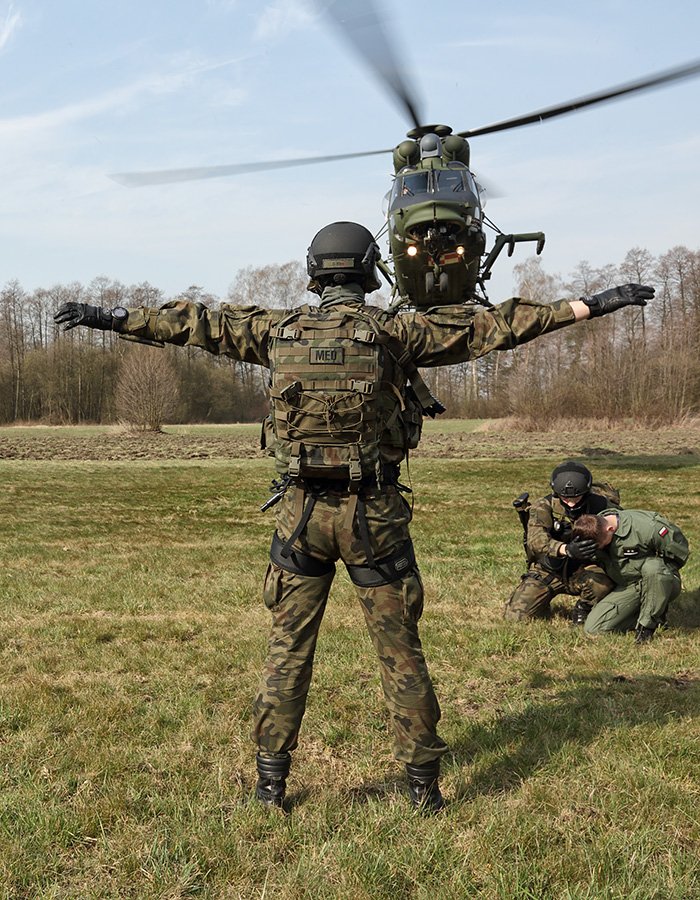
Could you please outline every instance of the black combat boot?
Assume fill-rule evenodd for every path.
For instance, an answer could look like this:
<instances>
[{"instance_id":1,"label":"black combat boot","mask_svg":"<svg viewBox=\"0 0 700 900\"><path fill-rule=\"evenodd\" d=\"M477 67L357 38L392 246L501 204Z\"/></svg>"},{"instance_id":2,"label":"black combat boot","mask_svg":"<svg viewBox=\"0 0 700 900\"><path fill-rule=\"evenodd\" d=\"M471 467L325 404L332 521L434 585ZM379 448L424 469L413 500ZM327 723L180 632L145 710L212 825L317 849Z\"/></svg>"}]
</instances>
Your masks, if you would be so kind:
<instances>
[{"instance_id":1,"label":"black combat boot","mask_svg":"<svg viewBox=\"0 0 700 900\"><path fill-rule=\"evenodd\" d=\"M407 777L409 793L413 807L424 813L432 814L444 809L445 803L440 790L438 781L440 772L440 760L436 759L426 764L420 765L406 764Z\"/></svg>"},{"instance_id":2,"label":"black combat boot","mask_svg":"<svg viewBox=\"0 0 700 900\"><path fill-rule=\"evenodd\" d=\"M639 644L651 641L653 639L656 628L652 627L649 627L638 625L635 630L635 643Z\"/></svg>"},{"instance_id":3,"label":"black combat boot","mask_svg":"<svg viewBox=\"0 0 700 900\"><path fill-rule=\"evenodd\" d=\"M256 762L258 774L258 781L256 787L256 799L268 806L282 808L285 795L286 779L289 773L291 762L291 753L286 753L274 755L264 755L258 752L256 756Z\"/></svg>"},{"instance_id":4,"label":"black combat boot","mask_svg":"<svg viewBox=\"0 0 700 900\"><path fill-rule=\"evenodd\" d=\"M586 602L580 599L573 608L570 621L572 625L576 626L584 624L592 608L592 604Z\"/></svg>"}]
</instances>

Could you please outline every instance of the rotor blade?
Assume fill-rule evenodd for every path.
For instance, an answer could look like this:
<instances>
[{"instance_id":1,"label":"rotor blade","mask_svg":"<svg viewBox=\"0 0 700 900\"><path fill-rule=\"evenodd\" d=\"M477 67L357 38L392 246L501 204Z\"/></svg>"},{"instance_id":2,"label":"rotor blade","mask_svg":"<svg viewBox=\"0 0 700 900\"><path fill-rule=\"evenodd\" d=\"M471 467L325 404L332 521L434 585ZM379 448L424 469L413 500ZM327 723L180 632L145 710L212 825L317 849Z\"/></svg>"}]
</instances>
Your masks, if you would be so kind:
<instances>
[{"instance_id":1,"label":"rotor blade","mask_svg":"<svg viewBox=\"0 0 700 900\"><path fill-rule=\"evenodd\" d=\"M515 128L526 125L533 124L623 96L637 92L652 89L671 82L700 75L700 59L682 66L657 73L644 78L550 107L522 116L506 120L476 129L458 132L460 136L467 138Z\"/></svg>"},{"instance_id":2,"label":"rotor blade","mask_svg":"<svg viewBox=\"0 0 700 900\"><path fill-rule=\"evenodd\" d=\"M332 155L236 164L126 173L113 173L109 177L120 184L131 187L192 181L264 171L310 165L321 163L365 157L387 153L392 153L388 150L378 150Z\"/></svg>"},{"instance_id":3,"label":"rotor blade","mask_svg":"<svg viewBox=\"0 0 700 900\"><path fill-rule=\"evenodd\" d=\"M415 92L410 88L405 74L402 70L385 24L387 17L382 15L381 0L355 0L351 3L340 0L314 0L316 7L329 18L336 29L386 86L415 126L419 128L421 124Z\"/></svg>"}]
</instances>

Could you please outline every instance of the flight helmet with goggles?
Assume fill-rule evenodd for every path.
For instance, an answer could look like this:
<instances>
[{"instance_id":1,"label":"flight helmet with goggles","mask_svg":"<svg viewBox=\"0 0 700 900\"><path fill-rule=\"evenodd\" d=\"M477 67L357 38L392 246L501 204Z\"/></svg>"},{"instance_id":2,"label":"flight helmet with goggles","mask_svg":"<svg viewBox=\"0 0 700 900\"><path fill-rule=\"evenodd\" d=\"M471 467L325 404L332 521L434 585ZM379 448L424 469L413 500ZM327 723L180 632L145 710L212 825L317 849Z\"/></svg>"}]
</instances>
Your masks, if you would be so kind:
<instances>
[{"instance_id":1,"label":"flight helmet with goggles","mask_svg":"<svg viewBox=\"0 0 700 900\"><path fill-rule=\"evenodd\" d=\"M379 289L380 283L375 266L380 257L380 250L371 232L362 225L351 222L336 222L322 228L313 239L307 253L307 271L311 279L309 290L319 293L328 285L357 282L367 294Z\"/></svg>"}]
</instances>

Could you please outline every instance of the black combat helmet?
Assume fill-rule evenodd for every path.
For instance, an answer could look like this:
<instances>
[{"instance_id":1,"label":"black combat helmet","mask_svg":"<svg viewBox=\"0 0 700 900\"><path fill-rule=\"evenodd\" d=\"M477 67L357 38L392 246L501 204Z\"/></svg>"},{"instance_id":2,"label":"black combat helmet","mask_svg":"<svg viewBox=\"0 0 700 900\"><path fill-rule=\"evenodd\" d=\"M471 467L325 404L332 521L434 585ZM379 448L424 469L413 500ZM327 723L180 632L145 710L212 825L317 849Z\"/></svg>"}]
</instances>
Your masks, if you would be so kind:
<instances>
[{"instance_id":1,"label":"black combat helmet","mask_svg":"<svg viewBox=\"0 0 700 900\"><path fill-rule=\"evenodd\" d=\"M582 464L572 461L564 461L553 470L550 481L551 490L560 498L584 497L590 492L592 481L591 472Z\"/></svg>"},{"instance_id":2,"label":"black combat helmet","mask_svg":"<svg viewBox=\"0 0 700 900\"><path fill-rule=\"evenodd\" d=\"M360 284L367 294L379 289L380 285L375 265L380 256L380 250L370 231L362 225L351 222L336 222L322 228L313 239L307 253L307 271L312 280L309 289L319 293L327 285L354 282Z\"/></svg>"}]
</instances>

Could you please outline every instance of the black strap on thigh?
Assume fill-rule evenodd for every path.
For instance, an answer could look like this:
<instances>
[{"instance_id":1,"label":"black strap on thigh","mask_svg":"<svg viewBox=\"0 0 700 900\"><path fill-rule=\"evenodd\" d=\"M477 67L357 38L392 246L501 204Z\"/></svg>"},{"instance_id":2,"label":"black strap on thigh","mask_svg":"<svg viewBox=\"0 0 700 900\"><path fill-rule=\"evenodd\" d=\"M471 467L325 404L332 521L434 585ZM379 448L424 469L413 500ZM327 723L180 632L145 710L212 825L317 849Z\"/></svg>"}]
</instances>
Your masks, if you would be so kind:
<instances>
[{"instance_id":1,"label":"black strap on thigh","mask_svg":"<svg viewBox=\"0 0 700 900\"><path fill-rule=\"evenodd\" d=\"M297 550L292 550L285 556L283 552L285 543L275 531L273 535L270 556L272 562L287 571L292 573L309 577L320 577L335 572L335 564L331 561L322 560Z\"/></svg>"},{"instance_id":2,"label":"black strap on thigh","mask_svg":"<svg viewBox=\"0 0 700 900\"><path fill-rule=\"evenodd\" d=\"M416 563L414 548L410 538L391 554L379 560L369 559L367 564L359 565L351 565L346 563L346 567L353 584L359 587L375 587L391 583L403 578L415 569Z\"/></svg>"},{"instance_id":3,"label":"black strap on thigh","mask_svg":"<svg viewBox=\"0 0 700 900\"><path fill-rule=\"evenodd\" d=\"M366 515L366 505L364 497L359 494L357 504L357 516L361 543L366 556L367 562L370 568L374 569L377 565L371 545L369 530Z\"/></svg>"},{"instance_id":4,"label":"black strap on thigh","mask_svg":"<svg viewBox=\"0 0 700 900\"><path fill-rule=\"evenodd\" d=\"M522 576L522 580L532 579L541 583L547 590L551 599L555 596L555 592L552 586L553 581L559 577L553 574L545 575L533 570L534 571L529 571Z\"/></svg>"},{"instance_id":5,"label":"black strap on thigh","mask_svg":"<svg viewBox=\"0 0 700 900\"><path fill-rule=\"evenodd\" d=\"M284 558L288 558L292 551L292 547L305 528L316 504L316 496L310 495L306 503L296 525L291 535L283 545L280 552ZM302 490L300 487L298 490Z\"/></svg>"}]
</instances>

